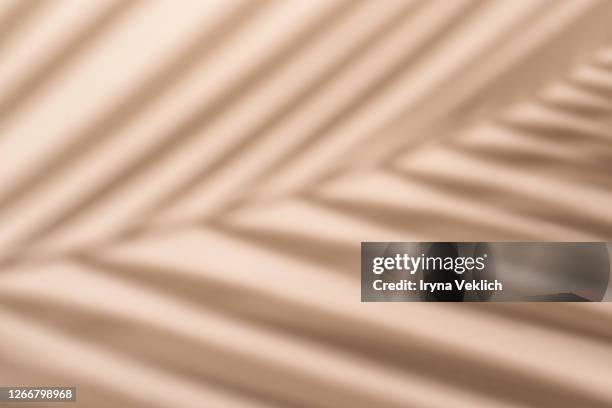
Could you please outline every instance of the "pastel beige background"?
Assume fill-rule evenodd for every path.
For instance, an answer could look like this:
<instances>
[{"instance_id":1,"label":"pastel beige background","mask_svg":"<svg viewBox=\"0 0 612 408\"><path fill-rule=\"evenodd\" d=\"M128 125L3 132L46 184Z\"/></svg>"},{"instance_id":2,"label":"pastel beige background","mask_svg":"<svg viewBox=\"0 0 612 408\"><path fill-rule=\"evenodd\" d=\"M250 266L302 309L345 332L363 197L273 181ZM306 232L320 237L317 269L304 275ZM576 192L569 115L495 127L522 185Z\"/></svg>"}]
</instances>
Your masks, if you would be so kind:
<instances>
[{"instance_id":1,"label":"pastel beige background","mask_svg":"<svg viewBox=\"0 0 612 408\"><path fill-rule=\"evenodd\" d=\"M360 304L359 241L611 240L612 236L612 2L604 0L433 1L284 0L128 1L0 0L0 385L76 385L81 407L245 407L268 406L333 407L612 407L612 307L606 304Z\"/></svg>"}]
</instances>

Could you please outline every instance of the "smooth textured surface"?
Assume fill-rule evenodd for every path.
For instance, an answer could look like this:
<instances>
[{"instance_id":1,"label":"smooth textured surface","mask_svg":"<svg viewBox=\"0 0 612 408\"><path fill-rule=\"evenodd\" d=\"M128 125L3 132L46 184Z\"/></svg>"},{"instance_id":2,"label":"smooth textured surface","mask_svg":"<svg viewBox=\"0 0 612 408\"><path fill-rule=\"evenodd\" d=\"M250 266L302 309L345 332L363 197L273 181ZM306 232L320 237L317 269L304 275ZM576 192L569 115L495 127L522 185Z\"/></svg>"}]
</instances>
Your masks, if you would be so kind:
<instances>
[{"instance_id":1,"label":"smooth textured surface","mask_svg":"<svg viewBox=\"0 0 612 408\"><path fill-rule=\"evenodd\" d=\"M228 407L232 406L413 407L513 406L612 407L612 308L606 304L360 304L359 241L455 241L538 240L542 241L612 240L612 2L533 0L503 1L94 1L0 1L0 264L0 385L77 385L79 407Z\"/></svg>"}]
</instances>

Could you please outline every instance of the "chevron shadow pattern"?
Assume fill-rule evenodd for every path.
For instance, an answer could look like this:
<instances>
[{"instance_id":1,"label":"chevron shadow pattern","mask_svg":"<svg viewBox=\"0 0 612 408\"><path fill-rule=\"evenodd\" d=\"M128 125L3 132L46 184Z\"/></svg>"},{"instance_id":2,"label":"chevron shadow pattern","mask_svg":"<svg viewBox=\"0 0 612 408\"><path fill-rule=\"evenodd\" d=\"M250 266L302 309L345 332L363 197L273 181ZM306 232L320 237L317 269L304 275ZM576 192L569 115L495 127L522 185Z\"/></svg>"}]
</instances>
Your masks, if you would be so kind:
<instances>
[{"instance_id":1,"label":"chevron shadow pattern","mask_svg":"<svg viewBox=\"0 0 612 408\"><path fill-rule=\"evenodd\" d=\"M603 408L612 406L612 308L606 304L360 304L359 241L571 241L612 240L612 2L604 0L559 1L555 0L355 0L53 1L3 0L0 4L0 322L0 385L74 385L82 407L558 407Z\"/></svg>"}]
</instances>

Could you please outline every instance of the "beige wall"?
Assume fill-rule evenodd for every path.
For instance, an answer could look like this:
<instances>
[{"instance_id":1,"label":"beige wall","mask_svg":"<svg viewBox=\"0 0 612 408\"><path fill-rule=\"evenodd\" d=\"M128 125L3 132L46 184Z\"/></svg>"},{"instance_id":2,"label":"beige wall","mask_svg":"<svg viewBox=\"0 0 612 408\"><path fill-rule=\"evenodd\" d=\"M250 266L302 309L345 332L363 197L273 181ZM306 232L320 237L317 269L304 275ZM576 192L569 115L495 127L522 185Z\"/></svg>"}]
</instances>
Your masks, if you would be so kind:
<instances>
[{"instance_id":1,"label":"beige wall","mask_svg":"<svg viewBox=\"0 0 612 408\"><path fill-rule=\"evenodd\" d=\"M228 407L232 406L419 407L529 406L612 407L612 309L608 305L544 304L463 305L359 303L359 241L465 240L608 241L612 238L612 44L612 2L536 0L502 1L255 1L48 1L2 0L0 8L0 385L77 385L80 407Z\"/></svg>"}]
</instances>

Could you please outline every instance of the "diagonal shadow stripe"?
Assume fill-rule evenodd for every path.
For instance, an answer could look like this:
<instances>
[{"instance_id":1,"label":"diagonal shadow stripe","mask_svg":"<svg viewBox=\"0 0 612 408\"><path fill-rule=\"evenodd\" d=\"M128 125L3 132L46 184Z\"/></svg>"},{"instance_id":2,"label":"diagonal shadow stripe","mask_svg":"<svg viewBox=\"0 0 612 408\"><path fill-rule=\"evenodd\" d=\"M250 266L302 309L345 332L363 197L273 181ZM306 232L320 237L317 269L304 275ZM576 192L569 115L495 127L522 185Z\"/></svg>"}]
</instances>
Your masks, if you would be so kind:
<instances>
[{"instance_id":1,"label":"diagonal shadow stripe","mask_svg":"<svg viewBox=\"0 0 612 408\"><path fill-rule=\"evenodd\" d=\"M510 119L504 118L500 118L496 124L509 130L529 135L531 137L552 143L560 143L588 145L605 149L609 149L612 145L612 139L607 133L606 128L592 129L585 129L566 124L547 122L539 122L535 121L527 123L519 123Z\"/></svg>"},{"instance_id":2,"label":"diagonal shadow stripe","mask_svg":"<svg viewBox=\"0 0 612 408\"><path fill-rule=\"evenodd\" d=\"M362 109L369 105L374 98L386 92L394 85L396 80L413 64L423 58L445 40L471 16L477 12L483 4L479 2L472 2L450 19L441 29L433 33L426 41L422 41L418 47L403 55L377 80L371 83L363 90L348 104L330 118L321 123L298 144L291 149L291 151L274 161L261 172L253 177L250 184L256 186L265 180L283 171L284 168L308 151L316 148L320 141L329 136L339 126L352 118Z\"/></svg>"},{"instance_id":3,"label":"diagonal shadow stripe","mask_svg":"<svg viewBox=\"0 0 612 408\"><path fill-rule=\"evenodd\" d=\"M303 155L306 151L315 147L322 138L349 117L368 103L378 93L388 87L393 85L393 80L401 75L412 62L425 57L437 44L446 40L476 12L483 3L475 2L447 24L428 41L423 42L422 46L417 50L414 56L407 56L406 60L400 62L382 81L366 91L356 102L355 106L349 106L346 111L333 118L315 131L290 153L273 164L251 183L255 185L265 179L281 171L298 157ZM394 128L399 123L403 123L406 117L414 116L414 110L423 104L425 100L421 98L420 102L389 119L381 126L371 133L358 143L358 148L368 151L368 145L383 135L389 134L389 129ZM308 193L340 168L344 168L346 163L338 161L297 189L297 194ZM449 83L456 80L456 76L452 76L434 89L427 93L427 100L436 101L439 93L448 92ZM500 42L505 42L513 38L514 30L509 29L498 35L499 41L482 52L485 53L494 47L498 47ZM524 18L527 22L536 19L546 12L546 7L539 7ZM473 59L461 72L469 71L469 67L480 63L479 59ZM415 140L408 143L412 145L418 145L420 141ZM238 207L231 202L232 211ZM346 157L354 157L349 153Z\"/></svg>"},{"instance_id":4,"label":"diagonal shadow stripe","mask_svg":"<svg viewBox=\"0 0 612 408\"><path fill-rule=\"evenodd\" d=\"M11 42L23 27L28 25L28 24L35 16L43 11L52 4L52 2L40 1L20 1L15 3L13 7L8 10L4 15L0 16L0 55L4 47Z\"/></svg>"},{"instance_id":5,"label":"diagonal shadow stripe","mask_svg":"<svg viewBox=\"0 0 612 408\"><path fill-rule=\"evenodd\" d=\"M191 303L198 308L209 309L301 338L305 337L351 353L362 358L367 358L409 372L415 373L449 385L514 403L535 406L550 404L561 407L590 406L604 407L606 403L580 391L568 389L566 384L556 383L554 379L538 377L529 372L520 372L486 359L468 355L447 345L429 340L376 323L338 314L333 311L313 305L304 305L265 293L201 276L196 277L179 270L135 263L105 261L94 255L81 257L77 261L88 267L90 271L133 283L163 295ZM516 392L507 393L509 387Z\"/></svg>"},{"instance_id":6,"label":"diagonal shadow stripe","mask_svg":"<svg viewBox=\"0 0 612 408\"><path fill-rule=\"evenodd\" d=\"M194 68L197 63L211 57L212 52L223 45L225 40L242 27L246 20L265 9L271 2L264 1L260 2L247 2L246 6L240 7L232 11L229 16L221 20L209 30L205 30L183 48L163 67L156 71L134 87L132 92L108 111L102 113L90 123L86 124L68 139L77 141L68 145L59 153L46 162L41 164L34 172L18 184L9 189L0 196L0 214L8 208L18 203L34 190L56 178L87 152L91 152L142 113L167 91L184 75Z\"/></svg>"},{"instance_id":7,"label":"diagonal shadow stripe","mask_svg":"<svg viewBox=\"0 0 612 408\"><path fill-rule=\"evenodd\" d=\"M457 101L445 108L442 115L434 115L431 120L435 122L446 121L456 121L461 124L465 117L470 117L472 112L484 101L498 100L501 86L509 81L517 82L524 78L523 70L517 69L540 57L559 40L557 36L553 36L550 40L543 43L518 59L511 64L506 64L502 70L491 77ZM425 138L405 138L404 134L417 132L431 136L437 134L438 140L444 140L444 134L455 134L447 132L434 132L414 125L415 120L424 115L423 110L430 111L426 103L422 106L410 107L389 120L366 137L363 142L355 151L363 150L367 145L381 139L396 141L387 143L389 147L388 151L376 161L382 164L391 162L400 156L417 150L423 145L432 141L431 137ZM601 14L609 14L612 10L607 3L603 2L592 6L589 11L562 31L562 37L569 36L580 26L588 23L589 19ZM427 100L436 107L449 96L449 87L456 78L452 78L427 95ZM313 180L312 185L315 186L344 172L351 163L345 163L341 166L332 167L328 172ZM534 24L549 12L549 5L544 3L542 7L538 8L526 18L522 25ZM492 56L499 44L514 38L516 33L514 29L509 31L498 40L491 48L483 52L484 56L488 51ZM463 72L469 72L472 67L476 67L482 62L476 58ZM503 110L506 105L502 104L499 108Z\"/></svg>"},{"instance_id":8,"label":"diagonal shadow stripe","mask_svg":"<svg viewBox=\"0 0 612 408\"><path fill-rule=\"evenodd\" d=\"M57 216L37 227L15 245L15 248L27 247L42 240L56 230L77 218L90 208L99 204L113 192L133 179L147 169L152 167L157 163L188 142L199 135L197 131L230 105L235 103L241 98L259 82L274 72L280 65L284 64L293 56L307 43L317 36L323 28L333 23L337 18L351 9L357 2L347 1L339 4L328 13L322 20L302 31L272 56L240 80L211 105L204 106L201 110L197 110L188 116L186 120L177 124L161 138L161 142L143 152L137 160L130 162L108 180L76 202L69 206Z\"/></svg>"},{"instance_id":9,"label":"diagonal shadow stripe","mask_svg":"<svg viewBox=\"0 0 612 408\"><path fill-rule=\"evenodd\" d=\"M450 241L481 241L484 236L491 240L497 240L504 239L509 241L532 240L537 238L526 232L513 231L506 227L498 226L484 220L468 219L458 215L453 215L445 212L420 208L409 208L393 205L360 202L347 199L327 198L321 197L310 193L307 197L309 203L355 218L361 222L365 222L384 227L407 234L407 237L412 237L416 234L426 237L445 237L444 239Z\"/></svg>"},{"instance_id":10,"label":"diagonal shadow stripe","mask_svg":"<svg viewBox=\"0 0 612 408\"><path fill-rule=\"evenodd\" d=\"M495 187L471 181L467 178L460 180L422 172L391 169L394 174L411 182L419 183L428 188L439 190L463 198L471 199L478 202L487 202L512 213L534 220L544 221L556 225L567 226L577 231L590 234L600 238L611 237L611 227L602 221L600 215L586 213L576 214L574 210L563 207L558 200L540 200L535 197L518 192L509 192L503 186ZM521 239L528 239L526 235ZM491 235L481 235L486 237Z\"/></svg>"},{"instance_id":11,"label":"diagonal shadow stripe","mask_svg":"<svg viewBox=\"0 0 612 408\"><path fill-rule=\"evenodd\" d=\"M586 154L579 158L561 158L537 152L522 151L513 151L504 146L463 146L459 144L448 144L447 147L465 156L494 163L496 165L505 166L509 168L518 168L535 170L540 174L550 174L559 176L566 180L573 180L581 184L600 188L604 191L612 191L612 181L609 176L612 171L612 155L602 151L597 155Z\"/></svg>"},{"instance_id":12,"label":"diagonal shadow stripe","mask_svg":"<svg viewBox=\"0 0 612 408\"><path fill-rule=\"evenodd\" d=\"M431 35L427 40L422 42L418 47L404 54L376 80L371 83L350 102L330 118L320 124L312 131L307 134L302 142L295 146L287 153L273 161L261 171L253 175L250 179L249 186L256 186L273 175L281 171L284 167L292 162L306 150L312 148L337 127L348 120L362 108L368 105L375 96L383 93L391 87L396 79L403 74L407 66L423 57L437 44L442 41L467 18L478 10L483 5L478 2L472 2L451 19L446 25ZM224 206L217 211L207 215L206 218L214 219L222 217L240 208L248 203L248 199L242 196L236 199L229 200ZM135 236L146 230L146 225L141 224L126 232L130 236ZM220 161L207 176L211 176L226 164ZM176 198L168 199L166 203L160 205L166 206L179 199L182 195Z\"/></svg>"},{"instance_id":13,"label":"diagonal shadow stripe","mask_svg":"<svg viewBox=\"0 0 612 408\"><path fill-rule=\"evenodd\" d=\"M592 83L579 78L571 77L568 79L568 83L586 92L600 97L606 99L612 99L612 67L604 67L601 69L610 72L610 80L611 80L609 84L601 83Z\"/></svg>"},{"instance_id":14,"label":"diagonal shadow stripe","mask_svg":"<svg viewBox=\"0 0 612 408\"><path fill-rule=\"evenodd\" d=\"M7 94L0 99L0 125L18 109L25 104L40 91L43 85L51 80L62 72L108 30L112 28L113 23L120 19L125 17L127 13L144 3L140 1L126 1L118 0L108 6L94 21L72 36L70 41L45 61L41 62L35 70L28 76L24 78ZM43 1L35 3L46 3Z\"/></svg>"},{"instance_id":15,"label":"diagonal shadow stripe","mask_svg":"<svg viewBox=\"0 0 612 408\"><path fill-rule=\"evenodd\" d=\"M2 294L0 307L60 333L103 347L129 358L195 381L202 381L263 403L294 407L307 407L320 406L326 395L345 401L360 401L350 406L365 407L376 406L394 408L401 408L400 404L380 395L373 396L366 390L356 390L346 385L329 382L293 368L282 367L261 358L232 351L224 347L205 340L194 340L168 330L118 316L112 316L82 307L74 307L67 303Z\"/></svg>"},{"instance_id":16,"label":"diagonal shadow stripe","mask_svg":"<svg viewBox=\"0 0 612 408\"><path fill-rule=\"evenodd\" d=\"M325 72L311 84L296 94L293 98L278 109L274 111L272 115L255 128L251 130L241 139L243 141L203 166L184 182L171 189L168 193L145 209L143 218L145 223L154 217L159 212L182 199L207 180L215 176L216 174L239 160L242 154L266 137L268 133L301 107L311 98L317 95L320 90L337 79L344 73L345 69L364 55L405 19L413 14L426 3L420 2L408 4L402 11L392 16L390 20L381 25L372 35L359 43L351 45L352 49L349 53L335 63ZM131 234L143 225L133 227L126 233Z\"/></svg>"},{"instance_id":17,"label":"diagonal shadow stripe","mask_svg":"<svg viewBox=\"0 0 612 408\"><path fill-rule=\"evenodd\" d=\"M493 302L482 306L466 303L464 307L471 313L480 313L520 322L526 322L534 326L552 329L564 334L596 341L608 346L612 344L612 323L608 314L600 313L596 310L587 310L575 308L559 302L534 304L526 303L516 303L498 304Z\"/></svg>"},{"instance_id":18,"label":"diagonal shadow stripe","mask_svg":"<svg viewBox=\"0 0 612 408\"><path fill-rule=\"evenodd\" d=\"M10 378L10 384L5 380L2 385L8 384L22 386L35 386L56 387L76 386L77 402L90 408L140 408L144 406L151 408L165 408L144 395L139 398L110 386L55 371L41 367L40 364L29 364L21 359L17 360L12 356L0 352L0 367L11 373L3 378ZM43 406L47 404L17 404L21 406ZM0 373L0 382L3 377Z\"/></svg>"},{"instance_id":19,"label":"diagonal shadow stripe","mask_svg":"<svg viewBox=\"0 0 612 408\"><path fill-rule=\"evenodd\" d=\"M203 227L212 228L217 231L243 241L297 258L313 264L326 267L342 274L354 275L359 269L359 252L358 241L353 245L343 244L321 237L313 237L297 232L267 230L258 228L247 228L220 222L211 224L205 223Z\"/></svg>"}]
</instances>

